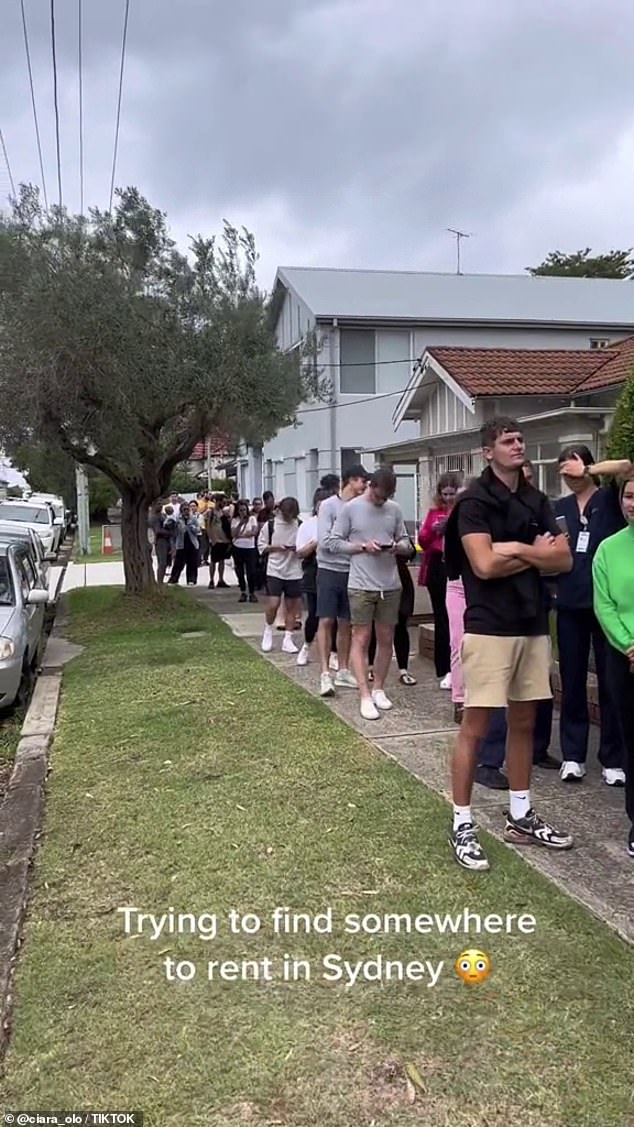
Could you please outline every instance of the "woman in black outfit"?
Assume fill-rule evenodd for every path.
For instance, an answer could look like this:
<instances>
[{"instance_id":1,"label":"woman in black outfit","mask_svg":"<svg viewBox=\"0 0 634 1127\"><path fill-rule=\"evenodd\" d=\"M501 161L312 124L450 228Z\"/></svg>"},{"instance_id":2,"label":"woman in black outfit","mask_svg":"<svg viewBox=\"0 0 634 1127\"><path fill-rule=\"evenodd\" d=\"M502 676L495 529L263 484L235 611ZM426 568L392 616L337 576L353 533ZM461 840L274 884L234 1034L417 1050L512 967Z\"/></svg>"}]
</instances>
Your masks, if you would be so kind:
<instances>
[{"instance_id":1,"label":"woman in black outfit","mask_svg":"<svg viewBox=\"0 0 634 1127\"><path fill-rule=\"evenodd\" d=\"M327 489L319 488L314 492L312 518L302 523L298 532L297 545L297 556L302 560L304 598L307 614L304 626L304 643L298 655L297 664L301 666L307 664L310 656L310 648L316 636L319 622L316 612L317 600L317 516L321 502L331 495Z\"/></svg>"},{"instance_id":2,"label":"woman in black outfit","mask_svg":"<svg viewBox=\"0 0 634 1127\"><path fill-rule=\"evenodd\" d=\"M399 671L399 679L402 684L410 686L417 684L416 679L408 672L408 667L410 652L410 641L408 623L414 612L414 586L408 565L416 558L416 549L412 542L410 557L396 556L397 565L402 586L402 592L397 623L395 627L393 645ZM376 651L376 635L373 623L368 651L369 675L369 680L373 680L373 673L372 669Z\"/></svg>"}]
</instances>

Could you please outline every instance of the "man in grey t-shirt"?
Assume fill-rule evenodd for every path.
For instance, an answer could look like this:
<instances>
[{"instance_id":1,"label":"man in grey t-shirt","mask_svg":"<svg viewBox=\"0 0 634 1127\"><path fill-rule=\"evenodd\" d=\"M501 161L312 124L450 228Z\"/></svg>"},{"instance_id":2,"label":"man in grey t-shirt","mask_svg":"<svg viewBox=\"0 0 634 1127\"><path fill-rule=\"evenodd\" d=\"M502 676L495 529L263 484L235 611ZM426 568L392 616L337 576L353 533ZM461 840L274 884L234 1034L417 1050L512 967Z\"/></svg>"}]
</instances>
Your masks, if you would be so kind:
<instances>
[{"instance_id":1,"label":"man in grey t-shirt","mask_svg":"<svg viewBox=\"0 0 634 1127\"><path fill-rule=\"evenodd\" d=\"M392 704L384 692L384 685L391 661L394 629L397 620L402 588L395 555L410 555L411 543L406 531L400 506L392 500L396 487L396 478L392 470L379 469L371 476L366 493L342 506L331 532L325 539L325 546L334 554L345 554L350 560L348 587L352 623L351 668L359 686L361 715L367 720L379 718L380 710L391 710ZM367 655L373 622L376 630L377 651L374 667L374 687L371 693L369 688Z\"/></svg>"},{"instance_id":2,"label":"man in grey t-shirt","mask_svg":"<svg viewBox=\"0 0 634 1127\"><path fill-rule=\"evenodd\" d=\"M321 664L320 695L324 697L334 696L335 687L357 689L357 684L348 667L351 641L350 614L348 594L348 577L350 565L350 557L339 550L334 554L327 545L338 514L346 503L360 495L365 490L368 475L361 463L349 467L343 478L343 489L321 503L318 514L317 589L318 644ZM335 623L337 627L337 645L338 671L333 681L329 667L329 661L332 648Z\"/></svg>"}]
</instances>

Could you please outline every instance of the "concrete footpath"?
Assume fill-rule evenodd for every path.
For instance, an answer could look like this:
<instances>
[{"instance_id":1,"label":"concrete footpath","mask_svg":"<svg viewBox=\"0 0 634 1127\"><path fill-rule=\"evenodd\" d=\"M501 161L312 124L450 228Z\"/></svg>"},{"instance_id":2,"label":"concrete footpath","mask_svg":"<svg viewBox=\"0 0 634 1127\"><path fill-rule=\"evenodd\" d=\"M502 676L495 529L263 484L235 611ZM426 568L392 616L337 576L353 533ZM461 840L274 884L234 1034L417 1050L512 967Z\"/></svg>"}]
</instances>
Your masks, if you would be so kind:
<instances>
[{"instance_id":1,"label":"concrete footpath","mask_svg":"<svg viewBox=\"0 0 634 1127\"><path fill-rule=\"evenodd\" d=\"M592 727L587 779L579 784L562 784L557 771L535 768L531 791L540 814L574 834L575 848L569 852L556 854L532 845L518 851L524 860L601 918L629 942L634 942L634 864L625 851L628 823L624 813L624 790L609 788L602 782L596 756L598 732ZM373 723L361 720L356 691L340 690L333 700L323 700L323 707L331 709L378 748L443 797L450 799L449 754L457 733L449 693L439 689L431 662L420 658L413 639L410 669L419 684L409 688L398 684L395 665L387 685L395 708ZM200 584L194 595L204 605L218 613L234 633L260 651L264 607L238 603L236 590L207 591ZM505 791L492 791L476 785L472 804L478 825L501 839L508 796ZM318 695L318 665L297 667L295 657L281 653L282 632L277 632L272 654L262 656L311 694ZM559 759L558 717L555 713L551 751ZM448 849L444 841L437 848Z\"/></svg>"}]
</instances>

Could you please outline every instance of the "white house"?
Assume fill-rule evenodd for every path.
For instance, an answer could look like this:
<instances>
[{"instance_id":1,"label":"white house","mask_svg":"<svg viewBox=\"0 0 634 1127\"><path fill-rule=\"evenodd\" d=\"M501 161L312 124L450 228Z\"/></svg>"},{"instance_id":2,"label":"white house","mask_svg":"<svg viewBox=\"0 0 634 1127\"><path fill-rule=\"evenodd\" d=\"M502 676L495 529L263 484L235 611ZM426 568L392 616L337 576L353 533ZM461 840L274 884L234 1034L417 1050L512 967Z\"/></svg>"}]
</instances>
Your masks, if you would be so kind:
<instances>
[{"instance_id":1,"label":"white house","mask_svg":"<svg viewBox=\"0 0 634 1127\"><path fill-rule=\"evenodd\" d=\"M425 389L410 396L421 380L420 358L431 348L570 349L591 352L634 333L634 284L613 280L519 276L466 275L308 268L278 268L272 295L272 312L278 344L284 351L299 348L307 332L315 332L319 345L318 364L333 380L332 402L306 404L299 410L297 426L285 428L261 449L243 448L238 458L240 493L251 498L270 488L277 496L296 495L302 509L307 509L320 476L329 471L342 472L350 462L363 460L372 468L372 452L381 450L384 459L389 451L399 479L398 496L408 520L414 521L421 504L418 476L420 455L414 456L407 442L421 439L420 405L427 402ZM474 424L469 392L450 395L450 380L433 426L452 434Z\"/></svg>"},{"instance_id":2,"label":"white house","mask_svg":"<svg viewBox=\"0 0 634 1127\"><path fill-rule=\"evenodd\" d=\"M479 432L482 423L494 416L506 415L520 422L527 444L527 457L536 465L539 486L554 498L561 493L561 482L556 461L562 446L578 441L587 444L598 458L603 454L619 392L634 369L634 335L599 349L526 349L427 347L391 419L396 430L404 420L416 421L419 432L417 438L388 443L374 453L378 462L408 464L418 480L417 520L428 506L440 474L456 470L468 477L480 472L483 462Z\"/></svg>"}]
</instances>

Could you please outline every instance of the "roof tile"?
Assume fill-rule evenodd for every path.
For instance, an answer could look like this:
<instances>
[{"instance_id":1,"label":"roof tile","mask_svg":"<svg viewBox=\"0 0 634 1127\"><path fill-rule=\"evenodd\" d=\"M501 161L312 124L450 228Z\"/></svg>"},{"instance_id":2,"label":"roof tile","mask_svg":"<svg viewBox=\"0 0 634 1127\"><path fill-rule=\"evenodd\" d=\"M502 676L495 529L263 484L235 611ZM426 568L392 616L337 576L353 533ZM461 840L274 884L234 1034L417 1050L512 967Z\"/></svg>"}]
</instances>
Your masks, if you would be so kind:
<instances>
[{"instance_id":1,"label":"roof tile","mask_svg":"<svg viewBox=\"0 0 634 1127\"><path fill-rule=\"evenodd\" d=\"M426 352L440 363L443 367L469 395L475 398L505 395L563 395L617 386L625 381L634 369L634 336L603 350L550 350L429 347Z\"/></svg>"}]
</instances>

